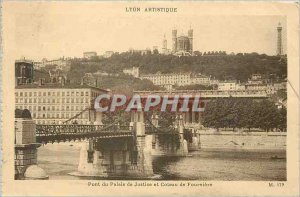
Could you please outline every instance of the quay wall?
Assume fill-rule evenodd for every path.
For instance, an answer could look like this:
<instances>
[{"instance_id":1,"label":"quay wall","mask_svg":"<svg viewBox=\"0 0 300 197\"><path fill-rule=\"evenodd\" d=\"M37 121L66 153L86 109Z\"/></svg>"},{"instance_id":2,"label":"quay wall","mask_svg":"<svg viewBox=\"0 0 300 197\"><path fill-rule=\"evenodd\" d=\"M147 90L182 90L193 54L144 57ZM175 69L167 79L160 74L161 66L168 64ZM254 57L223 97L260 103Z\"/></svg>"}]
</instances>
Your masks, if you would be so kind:
<instances>
[{"instance_id":1,"label":"quay wall","mask_svg":"<svg viewBox=\"0 0 300 197\"><path fill-rule=\"evenodd\" d=\"M286 149L286 133L284 132L243 132L221 131L220 132L214 131L200 131L200 138L201 148L221 148L252 149Z\"/></svg>"}]
</instances>

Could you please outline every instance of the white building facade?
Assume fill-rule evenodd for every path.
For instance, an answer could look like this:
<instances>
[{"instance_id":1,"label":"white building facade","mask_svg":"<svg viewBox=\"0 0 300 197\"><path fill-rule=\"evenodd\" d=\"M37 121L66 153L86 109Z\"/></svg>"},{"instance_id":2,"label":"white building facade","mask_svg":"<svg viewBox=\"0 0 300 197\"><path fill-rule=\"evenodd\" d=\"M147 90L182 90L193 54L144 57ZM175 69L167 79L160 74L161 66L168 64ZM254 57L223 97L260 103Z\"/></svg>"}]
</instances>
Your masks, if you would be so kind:
<instances>
[{"instance_id":1,"label":"white building facade","mask_svg":"<svg viewBox=\"0 0 300 197\"><path fill-rule=\"evenodd\" d=\"M182 86L198 84L203 85L210 85L210 77L208 77L204 75L198 74L194 75L190 73L174 73L166 74L156 73L158 74L153 74L141 75L140 78L142 79L146 79L152 81L154 85L163 86L170 86L170 85L174 86L174 85L178 86Z\"/></svg>"},{"instance_id":2,"label":"white building facade","mask_svg":"<svg viewBox=\"0 0 300 197\"><path fill-rule=\"evenodd\" d=\"M123 69L123 73L129 75L134 76L132 77L138 78L139 76L139 67L134 67L127 69Z\"/></svg>"},{"instance_id":3,"label":"white building facade","mask_svg":"<svg viewBox=\"0 0 300 197\"><path fill-rule=\"evenodd\" d=\"M58 69L65 70L65 69L69 70L70 66L70 62L67 59L63 58L52 60L48 60L44 58L41 62L34 62L33 65L35 69L39 69L43 68L48 65L55 65L57 70Z\"/></svg>"},{"instance_id":4,"label":"white building facade","mask_svg":"<svg viewBox=\"0 0 300 197\"><path fill-rule=\"evenodd\" d=\"M61 124L70 119L76 116L72 121L76 121L79 124L88 124L95 119L95 114L90 111L94 104L94 99L99 95L107 92L108 91L97 88L85 85L76 85L54 86L41 86L30 84L32 85L17 86L15 89L15 103L16 109L28 109L31 113L31 115L36 124Z\"/></svg>"}]
</instances>

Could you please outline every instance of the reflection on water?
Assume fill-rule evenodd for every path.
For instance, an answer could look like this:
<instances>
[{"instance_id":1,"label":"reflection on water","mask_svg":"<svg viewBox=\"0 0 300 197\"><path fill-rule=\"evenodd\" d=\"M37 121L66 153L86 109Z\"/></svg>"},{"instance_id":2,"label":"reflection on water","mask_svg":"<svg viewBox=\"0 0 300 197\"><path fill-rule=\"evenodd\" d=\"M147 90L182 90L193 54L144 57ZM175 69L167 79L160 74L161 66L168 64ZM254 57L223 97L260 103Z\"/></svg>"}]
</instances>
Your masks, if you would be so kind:
<instances>
[{"instance_id":1,"label":"reflection on water","mask_svg":"<svg viewBox=\"0 0 300 197\"><path fill-rule=\"evenodd\" d=\"M162 176L160 177L165 180L217 180L236 181L240 180L247 181L282 181L286 180L286 152L283 150L238 150L203 149L193 152L187 157L164 157L162 156L153 158L153 172ZM39 148L38 155L38 160L39 166L46 170L51 179L80 179L77 177L68 175L68 173L73 172L77 170L79 157L80 145L72 144L72 146L69 144L49 144Z\"/></svg>"},{"instance_id":2,"label":"reflection on water","mask_svg":"<svg viewBox=\"0 0 300 197\"><path fill-rule=\"evenodd\" d=\"M161 174L163 179L170 180L224 180L228 181L232 180L257 181L262 180L266 181L277 180L286 180L286 162L285 151L263 150L203 150L193 152L191 157L159 157L153 160L153 169L155 173ZM277 156L276 160L273 156Z\"/></svg>"}]
</instances>

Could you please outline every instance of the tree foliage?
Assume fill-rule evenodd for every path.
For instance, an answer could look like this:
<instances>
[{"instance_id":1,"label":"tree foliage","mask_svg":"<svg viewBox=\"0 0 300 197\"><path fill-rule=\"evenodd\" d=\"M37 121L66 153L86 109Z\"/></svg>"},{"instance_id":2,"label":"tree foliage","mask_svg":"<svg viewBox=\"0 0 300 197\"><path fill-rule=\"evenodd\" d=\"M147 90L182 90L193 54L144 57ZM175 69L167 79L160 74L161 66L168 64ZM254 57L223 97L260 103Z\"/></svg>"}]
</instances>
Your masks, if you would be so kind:
<instances>
[{"instance_id":1,"label":"tree foliage","mask_svg":"<svg viewBox=\"0 0 300 197\"><path fill-rule=\"evenodd\" d=\"M259 128L264 130L269 131L275 128L285 132L286 128L286 108L278 109L274 102L266 99L261 101L254 101L253 99L231 98L219 98L208 102L205 108L203 124L204 126L218 129L221 128L248 128L249 130L252 128Z\"/></svg>"},{"instance_id":2,"label":"tree foliage","mask_svg":"<svg viewBox=\"0 0 300 197\"><path fill-rule=\"evenodd\" d=\"M70 78L75 79L88 72L95 72L99 70L109 73L122 73L123 68L130 68L134 66L139 67L142 74L155 73L159 71L162 73L185 72L202 73L209 76L213 76L220 80L223 80L230 76L235 79L244 82L253 74L257 73L264 74L274 74L281 77L285 77L287 73L287 63L277 56L268 56L264 54L250 53L240 53L236 55L228 55L217 52L211 52L202 54L197 52L198 56L185 56L179 57L171 55L151 54L142 55L138 53L123 52L125 53L115 54L108 58L97 58L92 60L80 59L73 59L71 62Z\"/></svg>"}]
</instances>

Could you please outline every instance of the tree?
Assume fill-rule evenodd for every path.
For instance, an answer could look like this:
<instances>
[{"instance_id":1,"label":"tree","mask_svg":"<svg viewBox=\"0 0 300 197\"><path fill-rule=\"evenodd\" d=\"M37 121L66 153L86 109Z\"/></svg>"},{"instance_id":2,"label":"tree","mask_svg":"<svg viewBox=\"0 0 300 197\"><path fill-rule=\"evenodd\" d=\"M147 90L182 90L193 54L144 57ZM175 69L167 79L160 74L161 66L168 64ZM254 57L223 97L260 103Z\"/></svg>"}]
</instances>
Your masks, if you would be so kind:
<instances>
[{"instance_id":1,"label":"tree","mask_svg":"<svg viewBox=\"0 0 300 197\"><path fill-rule=\"evenodd\" d=\"M284 132L285 130L286 132L287 126L287 109L285 107L281 107L283 108L279 109L279 114L278 127L280 130Z\"/></svg>"},{"instance_id":2,"label":"tree","mask_svg":"<svg viewBox=\"0 0 300 197\"><path fill-rule=\"evenodd\" d=\"M286 129L286 109L284 108L278 110L274 102L266 99L262 101L257 102L250 99L232 98L219 98L211 101L207 104L205 108L203 124L204 126L218 129L223 127L226 128L249 128L249 132L251 128L260 128L266 131L269 131L275 128L278 128L283 131Z\"/></svg>"},{"instance_id":3,"label":"tree","mask_svg":"<svg viewBox=\"0 0 300 197\"><path fill-rule=\"evenodd\" d=\"M257 124L256 126L265 130L265 131L269 131L270 129L277 128L279 119L279 115L278 110L274 102L271 101L266 99L258 103L257 107L256 112L258 116Z\"/></svg>"}]
</instances>

